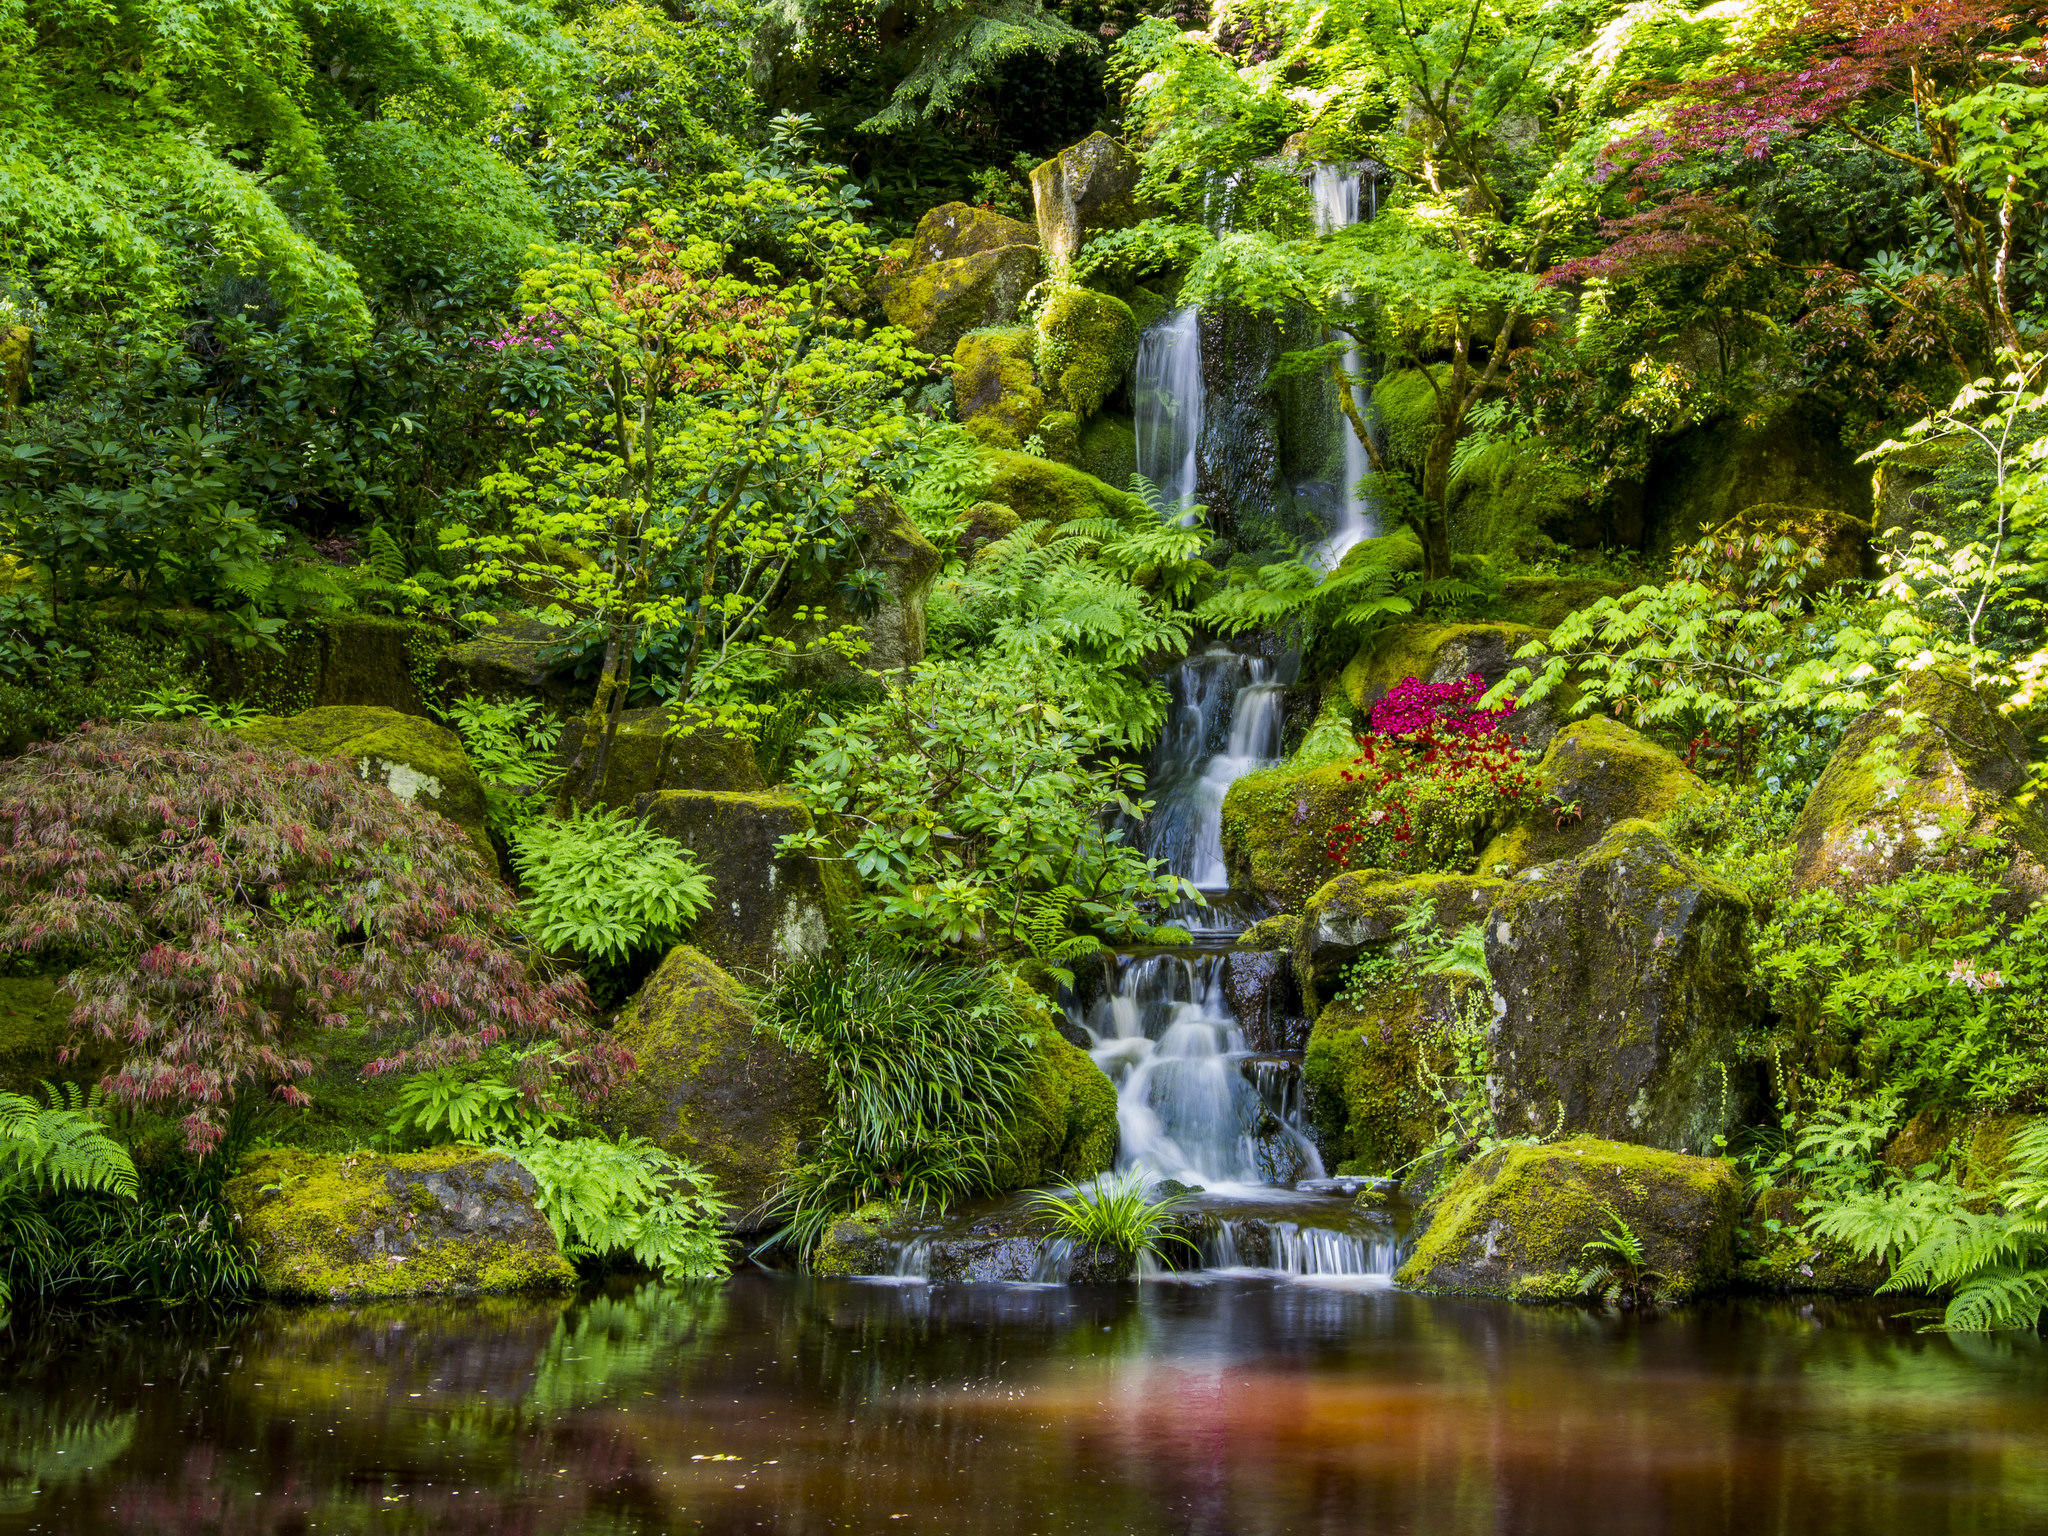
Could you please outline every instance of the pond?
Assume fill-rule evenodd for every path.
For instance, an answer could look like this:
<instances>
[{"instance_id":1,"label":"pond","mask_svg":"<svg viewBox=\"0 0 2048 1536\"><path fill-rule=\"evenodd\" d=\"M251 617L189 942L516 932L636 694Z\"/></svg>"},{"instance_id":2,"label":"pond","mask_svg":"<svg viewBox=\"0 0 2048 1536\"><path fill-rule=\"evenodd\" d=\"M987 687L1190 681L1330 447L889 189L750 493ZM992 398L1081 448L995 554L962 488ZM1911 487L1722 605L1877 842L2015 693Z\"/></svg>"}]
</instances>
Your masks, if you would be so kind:
<instances>
[{"instance_id":1,"label":"pond","mask_svg":"<svg viewBox=\"0 0 2048 1536\"><path fill-rule=\"evenodd\" d=\"M1418 1297L1360 1281L1324 1285L1252 1275L1098 1288L895 1285L753 1274L714 1287L615 1286L577 1299L261 1310L205 1327L107 1320L10 1339L0 1355L0 1533L687 1532L1199 1533L1228 1536L1304 1533L1834 1533L1875 1536L2048 1529L2048 1351L2033 1337L1970 1341L1930 1334L1872 1304L1809 1302L1719 1304L1645 1319Z\"/></svg>"}]
</instances>

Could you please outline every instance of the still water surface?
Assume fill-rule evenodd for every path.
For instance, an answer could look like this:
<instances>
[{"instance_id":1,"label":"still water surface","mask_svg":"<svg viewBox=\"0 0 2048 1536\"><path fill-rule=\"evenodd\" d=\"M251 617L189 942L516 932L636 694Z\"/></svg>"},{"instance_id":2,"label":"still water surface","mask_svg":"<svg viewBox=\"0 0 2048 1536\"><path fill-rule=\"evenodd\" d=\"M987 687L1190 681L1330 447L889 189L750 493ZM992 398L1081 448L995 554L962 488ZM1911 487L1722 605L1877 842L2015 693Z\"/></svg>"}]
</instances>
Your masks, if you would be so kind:
<instances>
[{"instance_id":1,"label":"still water surface","mask_svg":"<svg viewBox=\"0 0 2048 1536\"><path fill-rule=\"evenodd\" d=\"M0 1344L0 1533L583 1533L650 1532L1200 1533L1227 1536L1297 1533L1828 1533L1911 1536L2048 1530L2048 1353L2036 1339L1970 1342L1919 1333L1868 1305L1744 1304L1634 1320L1248 1278L1103 1289L895 1286L754 1276L707 1288L621 1287L579 1300L260 1311L204 1331L128 1321Z\"/></svg>"}]
</instances>

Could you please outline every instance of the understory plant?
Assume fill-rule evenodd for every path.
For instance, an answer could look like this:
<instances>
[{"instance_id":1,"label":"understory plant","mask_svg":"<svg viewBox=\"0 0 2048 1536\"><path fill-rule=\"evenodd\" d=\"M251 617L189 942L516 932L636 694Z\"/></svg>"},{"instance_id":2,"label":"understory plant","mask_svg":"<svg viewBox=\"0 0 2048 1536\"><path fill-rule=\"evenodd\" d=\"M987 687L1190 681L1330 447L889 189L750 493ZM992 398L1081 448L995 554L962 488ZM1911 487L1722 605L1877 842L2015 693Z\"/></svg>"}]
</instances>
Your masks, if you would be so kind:
<instances>
[{"instance_id":1,"label":"understory plant","mask_svg":"<svg viewBox=\"0 0 2048 1536\"><path fill-rule=\"evenodd\" d=\"M829 1105L827 1122L806 1159L774 1199L788 1238L801 1252L813 1248L832 1218L875 1198L934 1211L990 1186L997 1144L1014 1118L1038 1044L1035 1029L1006 978L989 969L951 965L881 947L866 947L785 967L762 1000L762 1026L788 1047L815 1058L822 1068Z\"/></svg>"},{"instance_id":2,"label":"understory plant","mask_svg":"<svg viewBox=\"0 0 2048 1536\"><path fill-rule=\"evenodd\" d=\"M58 1234L38 1206L44 1197L70 1192L109 1196L132 1202L136 1199L137 1177L128 1153L104 1133L99 1117L99 1097L66 1096L53 1085L44 1083L45 1103L21 1094L0 1092L0 1235L0 1318L7 1313L15 1281L51 1271Z\"/></svg>"},{"instance_id":3,"label":"understory plant","mask_svg":"<svg viewBox=\"0 0 2048 1536\"><path fill-rule=\"evenodd\" d=\"M556 776L551 756L562 732L559 722L546 715L535 701L528 699L492 700L468 694L454 701L446 716L461 737L465 751L484 786L489 824L494 832L508 839L521 827L546 811L546 793Z\"/></svg>"},{"instance_id":4,"label":"understory plant","mask_svg":"<svg viewBox=\"0 0 2048 1536\"><path fill-rule=\"evenodd\" d=\"M1147 1179L1140 1169L1102 1175L1070 1189L1035 1191L1029 1203L1034 1212L1052 1218L1055 1233L1083 1244L1106 1246L1135 1257L1163 1259L1174 1244L1195 1252L1197 1247L1185 1234L1164 1230L1177 1207L1185 1203L1186 1196L1173 1193L1154 1200L1147 1195Z\"/></svg>"},{"instance_id":5,"label":"understory plant","mask_svg":"<svg viewBox=\"0 0 2048 1536\"><path fill-rule=\"evenodd\" d=\"M1578 1274L1578 1284L1584 1293L1598 1302L1612 1302L1625 1309L1644 1309L1656 1304L1670 1278L1650 1264L1642 1239L1612 1205L1603 1206L1606 1224L1595 1238L1582 1245L1581 1255L1592 1262Z\"/></svg>"},{"instance_id":6,"label":"understory plant","mask_svg":"<svg viewBox=\"0 0 2048 1536\"><path fill-rule=\"evenodd\" d=\"M633 953L671 944L711 901L710 881L691 852L618 809L578 809L561 818L531 817L511 837L512 859L527 893L521 909L539 943L591 961L626 961Z\"/></svg>"}]
</instances>

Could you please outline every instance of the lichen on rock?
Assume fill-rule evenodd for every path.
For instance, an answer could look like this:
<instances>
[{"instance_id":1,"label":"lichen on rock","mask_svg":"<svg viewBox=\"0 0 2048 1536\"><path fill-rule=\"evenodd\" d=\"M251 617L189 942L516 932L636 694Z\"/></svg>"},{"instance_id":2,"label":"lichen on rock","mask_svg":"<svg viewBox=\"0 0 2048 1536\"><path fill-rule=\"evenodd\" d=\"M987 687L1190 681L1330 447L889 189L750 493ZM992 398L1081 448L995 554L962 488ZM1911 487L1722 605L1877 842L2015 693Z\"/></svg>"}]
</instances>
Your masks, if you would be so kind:
<instances>
[{"instance_id":1,"label":"lichen on rock","mask_svg":"<svg viewBox=\"0 0 2048 1536\"><path fill-rule=\"evenodd\" d=\"M1425 1291L1503 1296L1526 1301L1567 1301L1583 1293L1578 1276L1591 1264L1582 1249L1619 1215L1643 1242L1648 1264L1665 1276L1660 1289L1673 1300L1701 1296L1725 1287L1734 1273L1742 1200L1741 1183L1728 1162L1581 1136L1553 1144L1504 1146L1473 1161L1433 1198L1425 1212L1427 1227L1397 1278L1402 1286Z\"/></svg>"},{"instance_id":2,"label":"lichen on rock","mask_svg":"<svg viewBox=\"0 0 2048 1536\"><path fill-rule=\"evenodd\" d=\"M1038 315L1036 354L1039 370L1047 385L1079 418L1091 417L1121 388L1137 356L1138 330L1131 308L1120 299L1081 287L1065 286L1055 289Z\"/></svg>"},{"instance_id":3,"label":"lichen on rock","mask_svg":"<svg viewBox=\"0 0 2048 1536\"><path fill-rule=\"evenodd\" d=\"M335 1300L362 1300L402 1296L459 1296L568 1287L576 1278L536 1201L537 1183L524 1167L502 1152L458 1146L411 1154L256 1152L224 1190L267 1295Z\"/></svg>"},{"instance_id":4,"label":"lichen on rock","mask_svg":"<svg viewBox=\"0 0 2048 1536\"><path fill-rule=\"evenodd\" d=\"M1476 867L1485 874L1507 875L1538 864L1574 857L1595 845L1614 826L1625 820L1661 821L1683 808L1711 802L1716 793L1673 753L1620 722L1598 715L1565 727L1553 738L1536 771L1547 801L1527 806L1516 822L1497 835L1479 855Z\"/></svg>"}]
</instances>

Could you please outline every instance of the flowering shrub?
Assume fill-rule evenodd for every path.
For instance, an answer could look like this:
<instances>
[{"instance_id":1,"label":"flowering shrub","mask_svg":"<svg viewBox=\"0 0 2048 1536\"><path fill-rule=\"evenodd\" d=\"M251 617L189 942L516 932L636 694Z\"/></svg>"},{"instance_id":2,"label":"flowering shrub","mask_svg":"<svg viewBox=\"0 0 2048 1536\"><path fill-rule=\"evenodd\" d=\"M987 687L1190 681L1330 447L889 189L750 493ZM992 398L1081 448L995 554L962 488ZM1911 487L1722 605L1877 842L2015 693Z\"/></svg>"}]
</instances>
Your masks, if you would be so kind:
<instances>
[{"instance_id":1,"label":"flowering shrub","mask_svg":"<svg viewBox=\"0 0 2048 1536\"><path fill-rule=\"evenodd\" d=\"M1411 867L1434 871L1464 870L1513 811L1536 800L1541 792L1524 737L1512 737L1500 729L1477 730L1460 720L1427 723L1401 736L1361 736L1359 756L1341 774L1345 782L1367 786L1366 805L1332 827L1324 852L1339 867Z\"/></svg>"},{"instance_id":2,"label":"flowering shrub","mask_svg":"<svg viewBox=\"0 0 2048 1536\"><path fill-rule=\"evenodd\" d=\"M1425 683L1412 676L1399 683L1371 707L1371 731L1378 736L1410 737L1433 731L1469 738L1502 731L1515 712L1512 703L1498 710L1476 709L1475 703L1488 689L1481 675L1474 673L1450 683Z\"/></svg>"}]
</instances>

